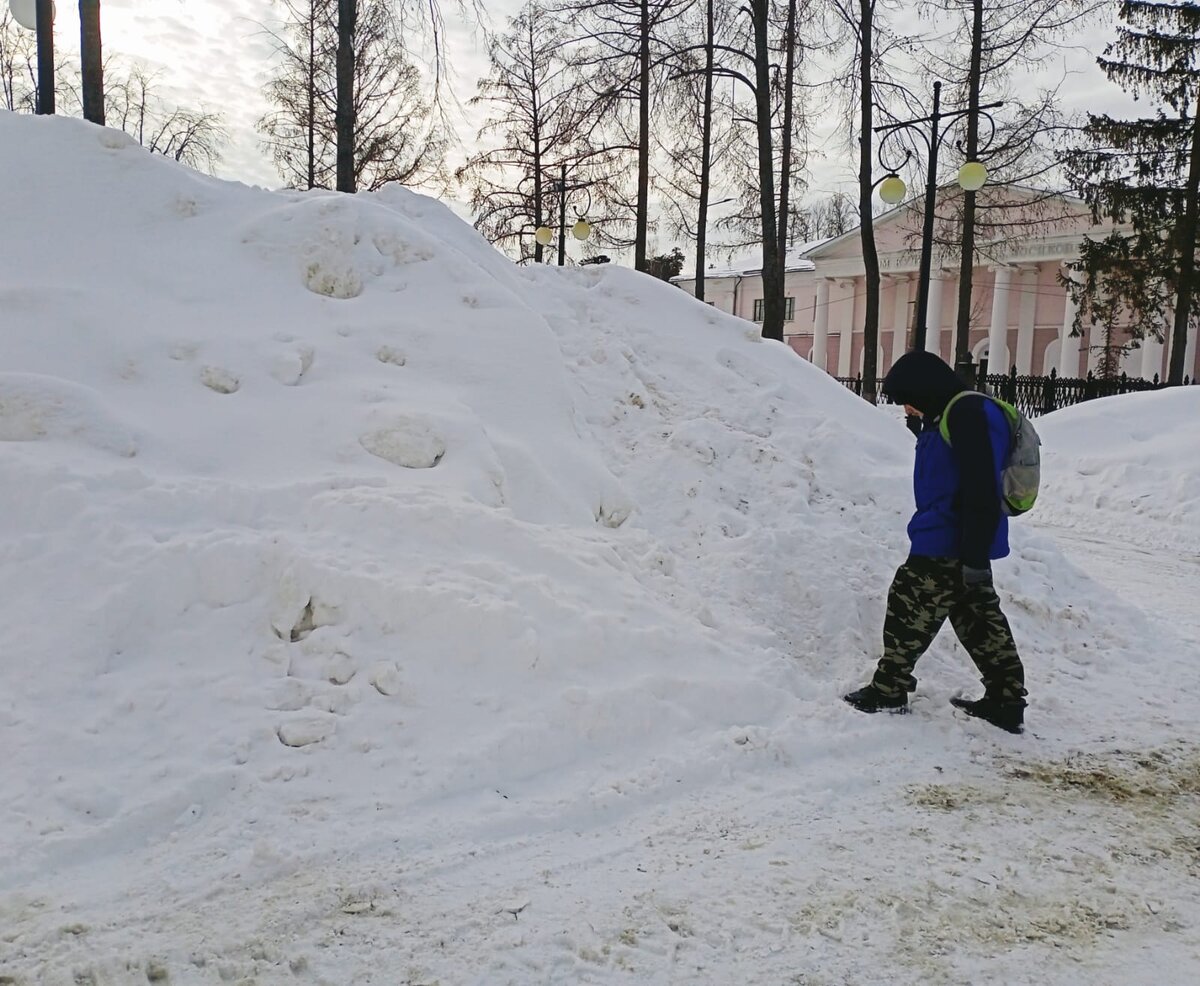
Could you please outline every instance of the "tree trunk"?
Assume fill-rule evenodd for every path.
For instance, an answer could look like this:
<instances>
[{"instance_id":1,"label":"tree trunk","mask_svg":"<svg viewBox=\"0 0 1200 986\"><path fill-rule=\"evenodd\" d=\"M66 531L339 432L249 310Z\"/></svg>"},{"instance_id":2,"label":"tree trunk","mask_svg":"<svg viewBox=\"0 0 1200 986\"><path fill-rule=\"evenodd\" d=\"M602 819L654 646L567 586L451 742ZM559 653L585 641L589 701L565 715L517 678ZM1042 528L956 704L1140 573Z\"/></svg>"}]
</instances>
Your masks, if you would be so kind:
<instances>
[{"instance_id":1,"label":"tree trunk","mask_svg":"<svg viewBox=\"0 0 1200 986\"><path fill-rule=\"evenodd\" d=\"M962 246L959 276L959 297L955 336L955 367L964 377L971 373L970 343L969 339L973 281L976 192L964 192L962 220ZM975 160L978 153L979 115L982 64L983 30L983 0L973 0L972 46L968 85L967 137L965 151L968 162Z\"/></svg>"},{"instance_id":2,"label":"tree trunk","mask_svg":"<svg viewBox=\"0 0 1200 986\"><path fill-rule=\"evenodd\" d=\"M860 232L865 274L865 307L863 341L863 397L872 403L876 400L877 363L880 301L880 276L878 254L874 235L872 205L873 177L872 153L873 149L873 20L875 0L860 0L860 111L862 119L860 144L859 189Z\"/></svg>"},{"instance_id":3,"label":"tree trunk","mask_svg":"<svg viewBox=\"0 0 1200 986\"><path fill-rule=\"evenodd\" d=\"M702 139L697 232L695 286L695 297L701 301L705 300L706 229L708 218L711 176L711 160L713 97L715 24L714 0L707 0L706 19L706 53L702 118Z\"/></svg>"},{"instance_id":4,"label":"tree trunk","mask_svg":"<svg viewBox=\"0 0 1200 986\"><path fill-rule=\"evenodd\" d=\"M774 167L770 80L772 55L769 44L769 26L770 0L749 0L749 10L753 25L755 48L755 89L759 168L763 260L762 279L764 295L762 337L779 341L783 340L783 282L779 249L774 182Z\"/></svg>"},{"instance_id":5,"label":"tree trunk","mask_svg":"<svg viewBox=\"0 0 1200 986\"><path fill-rule=\"evenodd\" d=\"M1185 210L1177 230L1176 240L1179 252L1179 278L1173 325L1167 383L1171 385L1181 385L1186 372L1185 361L1188 326L1193 302L1198 219L1198 197L1200 193L1200 112L1193 119L1189 167L1185 196Z\"/></svg>"},{"instance_id":6,"label":"tree trunk","mask_svg":"<svg viewBox=\"0 0 1200 986\"><path fill-rule=\"evenodd\" d=\"M83 114L85 119L103 127L105 120L102 49L101 32L100 0L80 0L79 6L81 29L81 62Z\"/></svg>"},{"instance_id":7,"label":"tree trunk","mask_svg":"<svg viewBox=\"0 0 1200 986\"><path fill-rule=\"evenodd\" d=\"M352 193L356 191L355 164L356 160L355 133L356 128L354 92L355 74L355 43L357 12L357 0L338 0L338 44L336 60L336 73L337 95L335 118L337 141L337 191Z\"/></svg>"},{"instance_id":8,"label":"tree trunk","mask_svg":"<svg viewBox=\"0 0 1200 986\"><path fill-rule=\"evenodd\" d=\"M793 138L793 90L795 71L796 9L798 0L789 0L784 40L785 50L785 63L783 89L783 122L781 138L779 202L777 217L779 252L783 265L782 278L786 280L786 260L789 241L788 235L790 186Z\"/></svg>"},{"instance_id":9,"label":"tree trunk","mask_svg":"<svg viewBox=\"0 0 1200 986\"><path fill-rule=\"evenodd\" d=\"M558 255L558 266L565 266L566 220L567 176L567 166L565 162L561 165L561 169L558 187L559 191L559 232Z\"/></svg>"},{"instance_id":10,"label":"tree trunk","mask_svg":"<svg viewBox=\"0 0 1200 986\"><path fill-rule=\"evenodd\" d=\"M36 23L38 58L38 78L36 110L38 114L51 115L55 114L55 63L53 29L53 0L36 0Z\"/></svg>"},{"instance_id":11,"label":"tree trunk","mask_svg":"<svg viewBox=\"0 0 1200 986\"><path fill-rule=\"evenodd\" d=\"M529 97L532 110L532 146L534 226L535 230L534 263L541 264L544 258L544 246L536 240L536 231L544 225L543 201L543 160L541 126L542 116L542 107L539 100L539 89L536 79L540 67L534 63L535 59L531 58L529 81ZM530 17L527 24L528 32L528 50L534 53L537 49L537 42L534 17Z\"/></svg>"},{"instance_id":12,"label":"tree trunk","mask_svg":"<svg viewBox=\"0 0 1200 986\"><path fill-rule=\"evenodd\" d=\"M310 0L309 22L308 26L309 36L309 52L307 88L308 106L307 137L307 188L311 190L316 186L316 83L317 74L316 51L317 9L315 0Z\"/></svg>"},{"instance_id":13,"label":"tree trunk","mask_svg":"<svg viewBox=\"0 0 1200 986\"><path fill-rule=\"evenodd\" d=\"M650 140L649 129L651 52L650 47L650 0L641 0L641 26L640 49L638 185L635 243L635 268L640 271L647 270L648 213Z\"/></svg>"}]
</instances>

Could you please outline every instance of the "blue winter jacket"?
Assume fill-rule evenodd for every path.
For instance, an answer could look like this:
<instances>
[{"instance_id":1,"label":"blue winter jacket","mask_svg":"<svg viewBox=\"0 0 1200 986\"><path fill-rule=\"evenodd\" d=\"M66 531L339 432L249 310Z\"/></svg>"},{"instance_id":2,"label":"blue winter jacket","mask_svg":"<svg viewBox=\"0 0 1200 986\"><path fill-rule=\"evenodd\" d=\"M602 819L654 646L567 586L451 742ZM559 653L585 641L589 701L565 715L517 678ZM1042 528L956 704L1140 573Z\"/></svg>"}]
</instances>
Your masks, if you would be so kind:
<instances>
[{"instance_id":1,"label":"blue winter jacket","mask_svg":"<svg viewBox=\"0 0 1200 986\"><path fill-rule=\"evenodd\" d=\"M1001 474L1011 439L1010 427L1002 409L989 400L969 395L959 399L951 409L950 431L951 445L946 443L939 431L940 417L930 420L927 416L917 442L914 470L914 493L916 510L908 526L912 555L959 558L973 567L986 567L987 561L1009 555L1008 520L1000 508ZM990 483L990 492L995 505L986 502L974 511L964 503L963 469L978 469ZM968 449L967 442L978 443L978 429L970 426L982 409L989 448ZM985 528L976 533L968 527L977 512L984 515Z\"/></svg>"},{"instance_id":2,"label":"blue winter jacket","mask_svg":"<svg viewBox=\"0 0 1200 986\"><path fill-rule=\"evenodd\" d=\"M884 380L883 390L895 403L912 405L924 415L918 437L914 471L915 513L908 527L913 555L956 558L971 568L987 568L991 560L1009 554L1007 519L1001 508L1001 472L1012 438L1003 410L983 397L969 394L956 401L950 409L948 424L950 444L939 433L939 423L950 399L970 388L944 361L932 353L918 351L905 354L896 362Z\"/></svg>"}]
</instances>

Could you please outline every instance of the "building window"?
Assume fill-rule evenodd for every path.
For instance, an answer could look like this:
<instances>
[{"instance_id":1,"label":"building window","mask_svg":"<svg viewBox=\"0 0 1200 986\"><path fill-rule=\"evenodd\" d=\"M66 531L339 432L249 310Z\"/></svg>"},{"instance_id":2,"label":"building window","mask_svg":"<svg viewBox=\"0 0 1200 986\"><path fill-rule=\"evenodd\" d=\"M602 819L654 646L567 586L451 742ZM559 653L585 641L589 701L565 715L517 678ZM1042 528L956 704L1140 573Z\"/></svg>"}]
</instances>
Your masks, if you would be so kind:
<instances>
[{"instance_id":1,"label":"building window","mask_svg":"<svg viewBox=\"0 0 1200 986\"><path fill-rule=\"evenodd\" d=\"M784 321L789 322L794 321L795 305L795 298L791 296L785 298L785 304ZM753 321L758 322L763 321L764 315L763 309L764 305L764 299L759 298L754 300L753 313Z\"/></svg>"}]
</instances>

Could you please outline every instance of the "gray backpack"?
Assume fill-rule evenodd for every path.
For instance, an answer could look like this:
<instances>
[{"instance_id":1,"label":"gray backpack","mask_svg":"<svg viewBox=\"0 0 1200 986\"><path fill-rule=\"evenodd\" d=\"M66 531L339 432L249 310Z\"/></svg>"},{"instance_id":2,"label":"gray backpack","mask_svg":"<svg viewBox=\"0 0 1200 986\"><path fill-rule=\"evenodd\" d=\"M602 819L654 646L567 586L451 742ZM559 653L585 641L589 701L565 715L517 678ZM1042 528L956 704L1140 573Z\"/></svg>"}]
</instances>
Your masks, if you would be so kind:
<instances>
[{"instance_id":1,"label":"gray backpack","mask_svg":"<svg viewBox=\"0 0 1200 986\"><path fill-rule=\"evenodd\" d=\"M1040 438L1029 419L1013 405L990 395L978 394L997 405L1004 411L1010 427L1011 440L1002 471L1002 509L1006 515L1017 516L1030 510L1036 502L1040 483ZM962 397L979 392L965 391L955 395L947 404L940 419L939 432L949 446L949 412L956 401Z\"/></svg>"}]
</instances>

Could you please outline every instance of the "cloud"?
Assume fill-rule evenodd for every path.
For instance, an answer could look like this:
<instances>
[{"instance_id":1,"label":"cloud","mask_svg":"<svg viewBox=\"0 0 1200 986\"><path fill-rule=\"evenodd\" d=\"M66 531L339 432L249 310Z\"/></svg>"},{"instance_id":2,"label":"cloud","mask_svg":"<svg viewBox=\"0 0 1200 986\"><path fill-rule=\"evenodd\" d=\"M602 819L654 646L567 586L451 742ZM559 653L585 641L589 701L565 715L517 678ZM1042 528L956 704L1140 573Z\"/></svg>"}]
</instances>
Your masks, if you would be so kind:
<instances>
[{"instance_id":1,"label":"cloud","mask_svg":"<svg viewBox=\"0 0 1200 986\"><path fill-rule=\"evenodd\" d=\"M106 53L126 55L145 62L158 73L162 95L180 104L220 112L231 138L217 172L223 177L274 187L280 179L259 141L254 124L269 108L263 94L273 61L273 51L261 27L279 17L280 5L264 0L105 0L103 34ZM464 104L475 92L476 80L488 65L484 49L473 30L458 21L455 5L445 2L451 75L448 80L457 99ZM505 18L519 8L522 0L503 0L488 4L491 26L502 25ZM59 31L65 45L77 49L78 29L73 10ZM461 140L472 145L479 120L474 118L462 126Z\"/></svg>"},{"instance_id":2,"label":"cloud","mask_svg":"<svg viewBox=\"0 0 1200 986\"><path fill-rule=\"evenodd\" d=\"M231 137L217 171L220 176L257 184L276 185L280 182L272 164L261 148L253 125L268 107L262 93L273 55L259 24L272 16L275 5L259 0L108 0L103 5L103 36L106 55L122 55L142 61L157 73L162 96L190 108L203 108L220 114Z\"/></svg>"}]
</instances>

